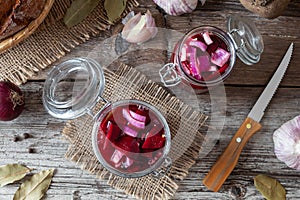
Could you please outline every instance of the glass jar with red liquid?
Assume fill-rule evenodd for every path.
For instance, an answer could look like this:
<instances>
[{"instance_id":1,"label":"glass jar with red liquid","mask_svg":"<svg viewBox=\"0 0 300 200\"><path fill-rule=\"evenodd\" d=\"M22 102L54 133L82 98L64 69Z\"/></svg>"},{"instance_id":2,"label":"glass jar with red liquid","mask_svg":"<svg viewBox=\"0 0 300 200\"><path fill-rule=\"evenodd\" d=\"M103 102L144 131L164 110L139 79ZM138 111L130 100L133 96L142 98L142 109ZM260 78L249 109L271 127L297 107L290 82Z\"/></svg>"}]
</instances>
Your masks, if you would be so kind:
<instances>
[{"instance_id":1,"label":"glass jar with red liquid","mask_svg":"<svg viewBox=\"0 0 300 200\"><path fill-rule=\"evenodd\" d=\"M248 19L236 16L231 16L228 21L228 33L214 26L203 26L197 27L188 32L184 36L176 45L171 57L171 63L166 64L160 71L161 79L165 86L169 87L174 86L182 82L189 84L198 92L205 92L208 88L216 85L225 80L231 72L234 66L237 55L241 61L248 65L256 63L260 60L260 56L263 51L264 46L262 37L254 24Z\"/></svg>"},{"instance_id":2,"label":"glass jar with red liquid","mask_svg":"<svg viewBox=\"0 0 300 200\"><path fill-rule=\"evenodd\" d=\"M104 74L100 65L95 60L84 58L76 58L64 62L53 68L48 75L45 84L43 92L43 100L44 106L48 113L57 118L64 119L74 119L85 114L89 114L93 117L94 123L91 140L94 152L100 163L111 172L119 176L132 178L144 176L148 174L153 174L157 178L167 173L172 163L171 159L168 156L171 144L171 136L169 127L167 122L163 115L152 105L144 101L131 99L112 102L105 100L102 96L104 90L105 80ZM104 101L105 105L95 113L94 108L98 101Z\"/></svg>"}]
</instances>

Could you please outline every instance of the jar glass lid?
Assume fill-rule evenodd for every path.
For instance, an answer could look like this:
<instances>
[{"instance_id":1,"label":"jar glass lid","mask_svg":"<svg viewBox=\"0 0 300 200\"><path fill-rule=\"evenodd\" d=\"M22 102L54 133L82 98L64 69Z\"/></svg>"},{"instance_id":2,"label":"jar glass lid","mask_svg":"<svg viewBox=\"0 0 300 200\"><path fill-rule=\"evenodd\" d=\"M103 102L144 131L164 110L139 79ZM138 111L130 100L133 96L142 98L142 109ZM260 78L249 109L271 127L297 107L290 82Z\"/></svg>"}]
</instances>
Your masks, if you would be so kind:
<instances>
[{"instance_id":1,"label":"jar glass lid","mask_svg":"<svg viewBox=\"0 0 300 200\"><path fill-rule=\"evenodd\" d=\"M236 51L237 55L245 64L250 65L257 63L260 59L260 55L262 54L264 48L263 39L257 28L253 22L246 18L238 16L233 15L229 17L228 22L227 24L229 33L234 41L236 46Z\"/></svg>"},{"instance_id":2,"label":"jar glass lid","mask_svg":"<svg viewBox=\"0 0 300 200\"><path fill-rule=\"evenodd\" d=\"M51 115L57 118L64 119L73 119L78 117L86 113L96 104L97 100L102 94L104 90L105 82L104 74L100 64L95 61L91 59L83 58L76 58L64 62L53 68L49 73L45 83L43 94L43 102L46 109Z\"/></svg>"}]
</instances>

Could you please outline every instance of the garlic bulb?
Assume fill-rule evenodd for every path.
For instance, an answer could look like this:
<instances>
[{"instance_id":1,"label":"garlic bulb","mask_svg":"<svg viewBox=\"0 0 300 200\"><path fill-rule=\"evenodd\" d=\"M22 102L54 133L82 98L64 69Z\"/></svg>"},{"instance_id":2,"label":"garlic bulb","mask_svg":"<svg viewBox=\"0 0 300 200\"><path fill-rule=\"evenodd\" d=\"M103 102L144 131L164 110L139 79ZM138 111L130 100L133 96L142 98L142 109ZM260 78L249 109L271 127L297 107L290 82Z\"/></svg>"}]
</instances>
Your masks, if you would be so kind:
<instances>
[{"instance_id":1,"label":"garlic bulb","mask_svg":"<svg viewBox=\"0 0 300 200\"><path fill-rule=\"evenodd\" d=\"M190 13L197 7L198 1L199 0L153 0L156 4L162 8L167 14L172 15L180 15L186 13ZM202 6L205 2L205 0L201 0Z\"/></svg>"},{"instance_id":2,"label":"garlic bulb","mask_svg":"<svg viewBox=\"0 0 300 200\"><path fill-rule=\"evenodd\" d=\"M152 16L150 11L149 10L143 15L139 13L129 19L125 24L121 34L124 39L131 43L142 43L156 36L158 30L156 26L154 18Z\"/></svg>"},{"instance_id":3,"label":"garlic bulb","mask_svg":"<svg viewBox=\"0 0 300 200\"><path fill-rule=\"evenodd\" d=\"M278 129L273 133L274 149L275 153L278 159L284 162L288 166L295 169L300 170L300 115L285 123Z\"/></svg>"}]
</instances>

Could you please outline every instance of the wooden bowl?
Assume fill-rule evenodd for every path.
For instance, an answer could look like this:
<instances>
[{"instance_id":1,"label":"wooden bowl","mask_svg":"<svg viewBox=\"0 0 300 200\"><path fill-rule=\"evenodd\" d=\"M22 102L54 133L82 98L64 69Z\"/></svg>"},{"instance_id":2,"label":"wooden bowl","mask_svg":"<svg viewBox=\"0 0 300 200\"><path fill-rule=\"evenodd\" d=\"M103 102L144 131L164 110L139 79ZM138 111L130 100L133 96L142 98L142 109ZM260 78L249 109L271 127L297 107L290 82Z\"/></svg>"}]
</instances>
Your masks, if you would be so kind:
<instances>
[{"instance_id":1,"label":"wooden bowl","mask_svg":"<svg viewBox=\"0 0 300 200\"><path fill-rule=\"evenodd\" d=\"M41 24L48 14L55 0L47 0L44 7L43 11L41 13L38 18L37 18L31 22L24 28L13 35L5 39L0 42L0 53L4 52L6 50L22 41L32 34L39 26Z\"/></svg>"}]
</instances>

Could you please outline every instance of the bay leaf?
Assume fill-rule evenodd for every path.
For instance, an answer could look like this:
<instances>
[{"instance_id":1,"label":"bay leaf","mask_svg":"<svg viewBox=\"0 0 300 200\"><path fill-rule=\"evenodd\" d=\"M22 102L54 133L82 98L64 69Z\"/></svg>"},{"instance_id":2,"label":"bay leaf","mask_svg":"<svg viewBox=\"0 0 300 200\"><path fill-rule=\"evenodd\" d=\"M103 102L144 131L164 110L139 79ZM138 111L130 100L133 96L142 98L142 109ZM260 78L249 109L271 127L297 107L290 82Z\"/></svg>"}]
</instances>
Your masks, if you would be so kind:
<instances>
[{"instance_id":1,"label":"bay leaf","mask_svg":"<svg viewBox=\"0 0 300 200\"><path fill-rule=\"evenodd\" d=\"M54 171L54 169L48 169L50 170L45 170L33 175L30 179L21 184L21 185L15 194L13 200L38 200L42 198L47 191L51 182Z\"/></svg>"},{"instance_id":2,"label":"bay leaf","mask_svg":"<svg viewBox=\"0 0 300 200\"><path fill-rule=\"evenodd\" d=\"M27 173L31 171L31 169L19 164L9 164L1 166L0 167L0 187L2 187L6 185L14 182L20 180L25 177Z\"/></svg>"},{"instance_id":3,"label":"bay leaf","mask_svg":"<svg viewBox=\"0 0 300 200\"><path fill-rule=\"evenodd\" d=\"M115 20L119 18L124 11L126 7L126 4L127 0L105 0L104 5L105 10L107 14L108 18L110 22L114 22Z\"/></svg>"},{"instance_id":4,"label":"bay leaf","mask_svg":"<svg viewBox=\"0 0 300 200\"><path fill-rule=\"evenodd\" d=\"M272 178L265 175L259 174L261 175L257 175L254 179L254 183L256 187L264 197L268 200L285 200L286 198L286 191L284 187L276 180Z\"/></svg>"},{"instance_id":5,"label":"bay leaf","mask_svg":"<svg viewBox=\"0 0 300 200\"><path fill-rule=\"evenodd\" d=\"M67 11L65 15L63 20L66 26L69 27L69 28L78 24L90 14L98 4L99 4L100 0L77 0L73 1L70 7Z\"/></svg>"}]
</instances>

